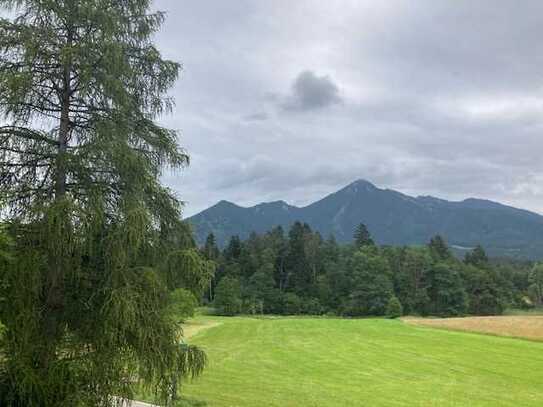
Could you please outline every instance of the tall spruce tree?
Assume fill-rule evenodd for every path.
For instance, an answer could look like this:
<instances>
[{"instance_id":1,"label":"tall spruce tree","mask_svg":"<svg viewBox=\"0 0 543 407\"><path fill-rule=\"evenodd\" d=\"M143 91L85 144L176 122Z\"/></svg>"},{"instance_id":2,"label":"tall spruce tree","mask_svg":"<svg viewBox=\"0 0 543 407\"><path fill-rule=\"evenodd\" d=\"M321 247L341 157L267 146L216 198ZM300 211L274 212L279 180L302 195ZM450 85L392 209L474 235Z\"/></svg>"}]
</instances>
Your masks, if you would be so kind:
<instances>
[{"instance_id":1,"label":"tall spruce tree","mask_svg":"<svg viewBox=\"0 0 543 407\"><path fill-rule=\"evenodd\" d=\"M0 8L9 8L13 18L0 19L0 194L3 206L0 210L12 239L9 259L2 259L0 270L0 319L6 327L0 346L0 406L111 406L111 396L131 397L135 380L151 385L166 405L174 399L179 377L201 372L206 356L197 348L179 344L179 327L168 313L175 298L170 293L181 284L196 292L206 286L211 267L197 255L187 228L180 221L180 202L158 181L163 167L180 168L189 160L176 143L176 133L155 123L156 116L172 108L172 101L164 95L178 77L179 64L162 59L152 42L152 34L160 27L165 15L150 11L150 0L0 0Z\"/></svg>"},{"instance_id":2,"label":"tall spruce tree","mask_svg":"<svg viewBox=\"0 0 543 407\"><path fill-rule=\"evenodd\" d=\"M204 256L209 260L216 261L220 255L220 251L216 243L215 237L213 233L209 233L207 237L204 246L202 250Z\"/></svg>"},{"instance_id":3,"label":"tall spruce tree","mask_svg":"<svg viewBox=\"0 0 543 407\"><path fill-rule=\"evenodd\" d=\"M361 248L365 246L374 246L375 244L370 234L370 233L365 224L361 223L357 226L357 227L354 234L355 245L359 248Z\"/></svg>"}]
</instances>

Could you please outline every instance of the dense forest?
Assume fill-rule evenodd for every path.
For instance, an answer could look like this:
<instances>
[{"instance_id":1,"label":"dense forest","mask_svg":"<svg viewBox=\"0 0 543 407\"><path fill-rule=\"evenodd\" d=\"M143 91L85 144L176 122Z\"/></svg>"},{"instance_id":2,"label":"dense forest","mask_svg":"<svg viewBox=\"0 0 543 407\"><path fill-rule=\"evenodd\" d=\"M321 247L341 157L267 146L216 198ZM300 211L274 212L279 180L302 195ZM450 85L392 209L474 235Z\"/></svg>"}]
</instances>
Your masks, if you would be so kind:
<instances>
[{"instance_id":1,"label":"dense forest","mask_svg":"<svg viewBox=\"0 0 543 407\"><path fill-rule=\"evenodd\" d=\"M489 259L481 246L477 246L461 260L454 256L441 236L434 236L426 246L410 247L376 246L364 224L358 225L352 244L339 245L332 236L325 240L307 224L296 221L286 235L282 227L277 227L262 235L254 233L244 242L234 235L221 253L211 233L201 250L208 259L217 262L217 271L204 300L213 304L219 314L228 315L242 313L331 315L346 316L382 316L419 315L454 316L470 314L477 315L496 315L511 307L529 308L541 304L543 281L543 265Z\"/></svg>"}]
</instances>

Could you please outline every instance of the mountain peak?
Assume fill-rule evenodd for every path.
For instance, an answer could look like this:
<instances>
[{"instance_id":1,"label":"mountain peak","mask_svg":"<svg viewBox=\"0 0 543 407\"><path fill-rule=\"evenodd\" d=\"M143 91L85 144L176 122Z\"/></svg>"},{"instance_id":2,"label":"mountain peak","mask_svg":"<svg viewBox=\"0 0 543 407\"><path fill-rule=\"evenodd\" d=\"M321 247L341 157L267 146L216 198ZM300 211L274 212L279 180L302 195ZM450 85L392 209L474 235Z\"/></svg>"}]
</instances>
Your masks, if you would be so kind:
<instances>
[{"instance_id":1,"label":"mountain peak","mask_svg":"<svg viewBox=\"0 0 543 407\"><path fill-rule=\"evenodd\" d=\"M353 193L364 192L362 191L370 192L378 190L378 189L375 185L368 181L364 179L359 179L351 183L342 189L341 191L344 191Z\"/></svg>"},{"instance_id":2,"label":"mountain peak","mask_svg":"<svg viewBox=\"0 0 543 407\"><path fill-rule=\"evenodd\" d=\"M376 188L376 186L368 180L364 179L361 178L354 181L348 186L369 186L375 188Z\"/></svg>"},{"instance_id":3,"label":"mountain peak","mask_svg":"<svg viewBox=\"0 0 543 407\"><path fill-rule=\"evenodd\" d=\"M202 243L211 231L217 236L219 244L224 245L230 236L237 235L243 238L249 236L252 231L263 233L278 225L287 230L296 221L305 222L324 236L333 234L338 242L351 242L355 226L362 222L367 226L377 243L389 245L421 245L427 243L436 234L444 235L452 246L473 247L478 244L483 245L490 255L507 255L512 253L517 257L535 259L543 257L543 216L485 200L469 199L458 202L427 196L412 197L390 189L382 189L362 178L351 183L340 190L304 207L291 206L283 201L263 203L249 208L241 207L227 201L221 201L214 207L190 218L189 222L194 226L198 241Z\"/></svg>"},{"instance_id":4,"label":"mountain peak","mask_svg":"<svg viewBox=\"0 0 543 407\"><path fill-rule=\"evenodd\" d=\"M239 206L232 202L227 200L220 200L220 201L216 203L213 207L215 208L219 207L239 207Z\"/></svg>"}]
</instances>

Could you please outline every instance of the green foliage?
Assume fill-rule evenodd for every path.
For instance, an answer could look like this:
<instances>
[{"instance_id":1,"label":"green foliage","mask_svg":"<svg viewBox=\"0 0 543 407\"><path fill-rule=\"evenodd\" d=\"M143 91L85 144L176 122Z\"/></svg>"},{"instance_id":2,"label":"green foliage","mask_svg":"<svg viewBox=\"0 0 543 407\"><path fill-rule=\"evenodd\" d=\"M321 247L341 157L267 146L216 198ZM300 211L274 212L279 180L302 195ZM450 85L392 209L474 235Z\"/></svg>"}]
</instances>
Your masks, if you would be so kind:
<instances>
[{"instance_id":1,"label":"green foliage","mask_svg":"<svg viewBox=\"0 0 543 407\"><path fill-rule=\"evenodd\" d=\"M252 274L244 291L245 301L245 307L249 313L257 314L255 313L273 312L274 306L274 297L276 297L277 293L274 288L273 271L273 266L269 263L265 263L259 270Z\"/></svg>"},{"instance_id":2,"label":"green foliage","mask_svg":"<svg viewBox=\"0 0 543 407\"><path fill-rule=\"evenodd\" d=\"M429 287L430 309L431 315L448 316L457 316L465 314L468 309L468 300L463 281L457 264L453 262L440 262L433 265L429 271L430 289Z\"/></svg>"},{"instance_id":3,"label":"green foliage","mask_svg":"<svg viewBox=\"0 0 543 407\"><path fill-rule=\"evenodd\" d=\"M231 316L240 313L242 305L241 294L240 281L233 277L224 277L216 287L214 305L217 312L221 315Z\"/></svg>"},{"instance_id":4,"label":"green foliage","mask_svg":"<svg viewBox=\"0 0 543 407\"><path fill-rule=\"evenodd\" d=\"M219 258L220 252L215 240L215 237L213 233L211 233L207 236L205 244L202 251L205 258L212 261L216 261Z\"/></svg>"},{"instance_id":5,"label":"green foliage","mask_svg":"<svg viewBox=\"0 0 543 407\"><path fill-rule=\"evenodd\" d=\"M431 255L428 249L424 247L411 247L403 249L397 249L387 255L390 264L393 269L395 291L403 307L406 314L417 314L422 315L428 312L427 307L430 301L428 296L429 282L429 270L433 262Z\"/></svg>"},{"instance_id":6,"label":"green foliage","mask_svg":"<svg viewBox=\"0 0 543 407\"><path fill-rule=\"evenodd\" d=\"M442 236L438 235L432 237L428 245L431 254L436 261L445 261L451 258L452 256L448 247L445 241Z\"/></svg>"},{"instance_id":7,"label":"green foliage","mask_svg":"<svg viewBox=\"0 0 543 407\"><path fill-rule=\"evenodd\" d=\"M481 245L477 245L471 252L466 253L464 261L466 263L478 267L485 267L489 264L489 260L484 250Z\"/></svg>"},{"instance_id":8,"label":"green foliage","mask_svg":"<svg viewBox=\"0 0 543 407\"><path fill-rule=\"evenodd\" d=\"M11 258L12 241L9 237L5 225L0 225L0 264L6 264Z\"/></svg>"},{"instance_id":9,"label":"green foliage","mask_svg":"<svg viewBox=\"0 0 543 407\"><path fill-rule=\"evenodd\" d=\"M323 308L318 299L316 298L304 298L301 303L301 311L303 314L312 315L322 315L323 313Z\"/></svg>"},{"instance_id":10,"label":"green foliage","mask_svg":"<svg viewBox=\"0 0 543 407\"><path fill-rule=\"evenodd\" d=\"M402 305L399 300L396 296L391 296L387 304L385 314L388 318L392 318L392 319L400 317L403 315L403 309Z\"/></svg>"},{"instance_id":11,"label":"green foliage","mask_svg":"<svg viewBox=\"0 0 543 407\"><path fill-rule=\"evenodd\" d=\"M283 284L283 289L288 289L293 290L299 295L310 292L316 276L314 266L314 254L313 247L316 242L308 225L295 222L292 227L289 233L288 250L285 259L285 267L288 272L285 276L285 280Z\"/></svg>"},{"instance_id":12,"label":"green foliage","mask_svg":"<svg viewBox=\"0 0 543 407\"><path fill-rule=\"evenodd\" d=\"M539 305L539 306L543 304L543 263L536 263L533 267L529 274L528 281L530 285L529 290L530 296L535 305Z\"/></svg>"},{"instance_id":13,"label":"green foliage","mask_svg":"<svg viewBox=\"0 0 543 407\"><path fill-rule=\"evenodd\" d=\"M189 163L185 152L177 146L177 133L157 124L155 120L174 105L166 94L178 76L179 64L162 59L151 38L163 21L164 14L150 11L150 0L107 1L103 0L69 1L0 1L2 7L13 6L13 19L0 19L0 149L2 214L6 216L11 244L7 250L5 235L0 233L0 318L7 328L0 349L0 406L111 406L110 396L132 397L136 381L152 389L163 403L171 404L176 397L177 382L184 377L198 375L206 364L205 354L196 347L179 344L179 323L172 323L170 311L181 295L177 288L185 288L197 296L207 286L214 264L203 260L195 248L188 227L180 221L180 203L159 181L164 165L176 170Z\"/></svg>"},{"instance_id":14,"label":"green foliage","mask_svg":"<svg viewBox=\"0 0 543 407\"><path fill-rule=\"evenodd\" d=\"M163 267L166 275L168 287L171 289L178 287L182 287L186 288L193 293L195 297L200 298L208 284L214 273L215 263L211 261L204 261L196 248L184 248L172 251L166 256Z\"/></svg>"},{"instance_id":15,"label":"green foliage","mask_svg":"<svg viewBox=\"0 0 543 407\"><path fill-rule=\"evenodd\" d=\"M347 313L352 316L371 315L384 315L385 313L388 300L393 294L392 276L389 265L385 258L381 256L377 250L372 247L365 247L355 253L352 259L352 289L347 307Z\"/></svg>"},{"instance_id":16,"label":"green foliage","mask_svg":"<svg viewBox=\"0 0 543 407\"><path fill-rule=\"evenodd\" d=\"M469 301L469 313L476 315L498 315L503 313L505 307L499 291L498 280L494 271L488 267L488 263L483 263L477 262L474 264L481 264L485 266L484 268L478 268L470 263L464 270L464 279Z\"/></svg>"},{"instance_id":17,"label":"green foliage","mask_svg":"<svg viewBox=\"0 0 543 407\"><path fill-rule=\"evenodd\" d=\"M375 244L366 226L362 223L360 223L357 227L354 234L355 243L356 247L361 248L365 246L372 246Z\"/></svg>"},{"instance_id":18,"label":"green foliage","mask_svg":"<svg viewBox=\"0 0 543 407\"><path fill-rule=\"evenodd\" d=\"M238 259L241 255L241 247L242 247L240 238L237 236L232 236L225 252L225 256L227 260L234 260Z\"/></svg>"},{"instance_id":19,"label":"green foliage","mask_svg":"<svg viewBox=\"0 0 543 407\"><path fill-rule=\"evenodd\" d=\"M198 305L198 301L192 292L183 288L179 288L169 293L169 305L168 312L174 323L178 323L183 322L188 318L193 317L196 309Z\"/></svg>"},{"instance_id":20,"label":"green foliage","mask_svg":"<svg viewBox=\"0 0 543 407\"><path fill-rule=\"evenodd\" d=\"M284 295L283 302L283 310L286 315L295 315L300 313L302 308L302 302L300 298L296 293L289 292Z\"/></svg>"},{"instance_id":21,"label":"green foliage","mask_svg":"<svg viewBox=\"0 0 543 407\"><path fill-rule=\"evenodd\" d=\"M355 244L339 246L334 239L324 240L306 224L295 222L286 238L281 227L261 235L253 233L245 242L235 237L217 260L216 282L228 277L234 278L239 284L242 312L253 314L301 314L318 315L327 314L356 316L387 315L387 306L391 297L397 297L406 315L462 315L467 313L479 315L501 314L508 304L523 304L531 289L526 265L493 264L489 261L476 261L477 265L467 264L453 257L442 238L436 237L428 246L410 247L380 247L368 244L359 249Z\"/></svg>"}]
</instances>

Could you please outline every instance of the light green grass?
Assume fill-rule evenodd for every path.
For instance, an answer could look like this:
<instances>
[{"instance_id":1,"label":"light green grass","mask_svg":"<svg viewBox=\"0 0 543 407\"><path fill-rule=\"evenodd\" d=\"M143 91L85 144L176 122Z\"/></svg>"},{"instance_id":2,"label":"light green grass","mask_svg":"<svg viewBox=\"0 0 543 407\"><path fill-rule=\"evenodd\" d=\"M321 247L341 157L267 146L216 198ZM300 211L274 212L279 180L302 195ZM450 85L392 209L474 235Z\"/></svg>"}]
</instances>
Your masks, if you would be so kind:
<instances>
[{"instance_id":1,"label":"light green grass","mask_svg":"<svg viewBox=\"0 0 543 407\"><path fill-rule=\"evenodd\" d=\"M543 406L543 344L520 340L415 327L396 320L370 319L351 320L343 319L275 318L262 319L198 317L206 321L217 321L221 323L198 333L190 341L207 349L210 364L202 377L184 386L183 392L186 396L208 402L208 407L320 406Z\"/></svg>"}]
</instances>

